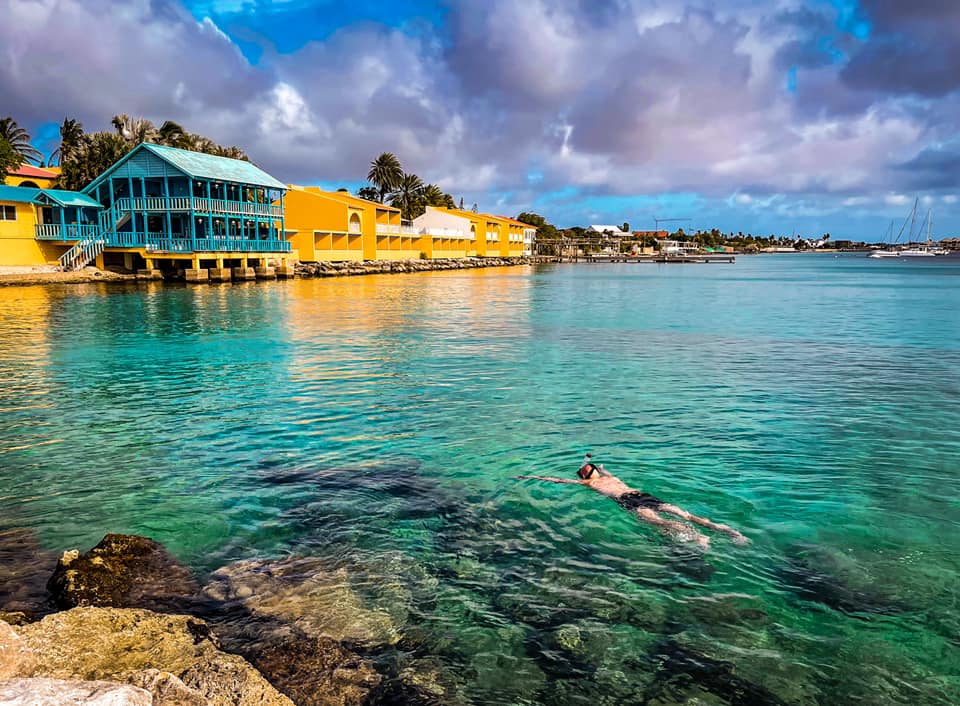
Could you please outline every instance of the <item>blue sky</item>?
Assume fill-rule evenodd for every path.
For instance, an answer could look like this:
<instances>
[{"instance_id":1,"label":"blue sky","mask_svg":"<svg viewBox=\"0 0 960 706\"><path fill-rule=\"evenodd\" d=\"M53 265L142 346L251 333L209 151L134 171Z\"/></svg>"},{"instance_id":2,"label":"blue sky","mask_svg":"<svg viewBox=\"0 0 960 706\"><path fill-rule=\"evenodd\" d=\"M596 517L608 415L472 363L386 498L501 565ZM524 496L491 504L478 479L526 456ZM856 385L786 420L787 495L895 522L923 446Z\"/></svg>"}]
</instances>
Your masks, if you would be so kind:
<instances>
[{"instance_id":1,"label":"blue sky","mask_svg":"<svg viewBox=\"0 0 960 706\"><path fill-rule=\"evenodd\" d=\"M960 3L950 0L412 0L338 2L289 0L0 0L0 43L7 59L0 68L0 113L15 117L47 151L56 147L56 124L67 116L80 119L88 130L108 129L111 116L123 112L160 122L171 118L222 143L242 146L259 165L287 182L356 188L362 184L370 160L381 151L395 151L406 168L481 209L508 214L536 210L560 226L629 222L635 228L652 228L656 217L690 218L688 226L733 231L878 239L892 218L903 218L916 198L933 211L936 237L956 235L960 227Z\"/></svg>"}]
</instances>

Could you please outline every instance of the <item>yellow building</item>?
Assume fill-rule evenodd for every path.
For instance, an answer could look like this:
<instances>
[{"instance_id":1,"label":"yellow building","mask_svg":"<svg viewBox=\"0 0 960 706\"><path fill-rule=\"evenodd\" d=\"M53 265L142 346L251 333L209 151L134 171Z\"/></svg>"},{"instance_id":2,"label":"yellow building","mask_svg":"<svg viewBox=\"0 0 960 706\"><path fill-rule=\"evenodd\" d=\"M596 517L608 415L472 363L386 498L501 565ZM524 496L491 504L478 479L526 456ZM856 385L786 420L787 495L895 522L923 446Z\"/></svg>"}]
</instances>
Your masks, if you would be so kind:
<instances>
[{"instance_id":1,"label":"yellow building","mask_svg":"<svg viewBox=\"0 0 960 706\"><path fill-rule=\"evenodd\" d=\"M87 223L95 218L101 205L81 193L19 186L0 185L0 266L28 266L57 265L59 259L70 247L68 243L45 240L42 236L48 230L55 229L72 230L78 233L89 227ZM64 218L62 223L56 222L55 214Z\"/></svg>"},{"instance_id":2,"label":"yellow building","mask_svg":"<svg viewBox=\"0 0 960 706\"><path fill-rule=\"evenodd\" d=\"M530 247L536 230L530 225L508 217L503 217L508 224L508 230L509 236L507 249L509 257L519 257L530 254Z\"/></svg>"},{"instance_id":3,"label":"yellow building","mask_svg":"<svg viewBox=\"0 0 960 706\"><path fill-rule=\"evenodd\" d=\"M24 164L17 170L8 174L4 182L7 186L17 186L44 189L53 188L55 183L59 176L60 171L60 167L50 168L42 168Z\"/></svg>"},{"instance_id":4,"label":"yellow building","mask_svg":"<svg viewBox=\"0 0 960 706\"><path fill-rule=\"evenodd\" d=\"M433 241L414 226L402 223L400 209L354 196L346 192L328 192L316 187L291 186L285 198L286 230L287 237L303 261L344 261L416 259L431 256Z\"/></svg>"}]
</instances>

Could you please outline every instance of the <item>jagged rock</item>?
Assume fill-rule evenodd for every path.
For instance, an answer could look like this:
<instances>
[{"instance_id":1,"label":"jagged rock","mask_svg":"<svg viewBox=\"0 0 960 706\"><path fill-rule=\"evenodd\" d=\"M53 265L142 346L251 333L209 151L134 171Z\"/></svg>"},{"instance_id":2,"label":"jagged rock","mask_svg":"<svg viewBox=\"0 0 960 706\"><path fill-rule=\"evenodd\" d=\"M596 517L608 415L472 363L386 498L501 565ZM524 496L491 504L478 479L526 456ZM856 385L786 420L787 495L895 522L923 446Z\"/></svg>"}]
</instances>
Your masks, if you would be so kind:
<instances>
[{"instance_id":1,"label":"jagged rock","mask_svg":"<svg viewBox=\"0 0 960 706\"><path fill-rule=\"evenodd\" d=\"M216 626L225 647L245 657L280 690L292 698L298 706L360 706L368 703L370 695L380 684L381 678L373 666L331 638L307 635L296 628L266 621L242 623L239 630Z\"/></svg>"},{"instance_id":2,"label":"jagged rock","mask_svg":"<svg viewBox=\"0 0 960 706\"><path fill-rule=\"evenodd\" d=\"M175 560L162 545L150 539L134 535L109 534L87 554L81 555L75 550L65 552L47 585L57 606L61 608L84 606L115 607L131 607L174 612L183 611L199 592L199 587L188 569Z\"/></svg>"},{"instance_id":3,"label":"jagged rock","mask_svg":"<svg viewBox=\"0 0 960 706\"><path fill-rule=\"evenodd\" d=\"M330 570L320 559L300 558L281 561L242 561L220 569L213 574L204 591L208 598L234 605L239 604L254 617L268 618L297 628L309 636L331 638L339 642L374 647L396 644L400 636L388 612L368 609L349 585L349 577L345 569Z\"/></svg>"},{"instance_id":4,"label":"jagged rock","mask_svg":"<svg viewBox=\"0 0 960 706\"><path fill-rule=\"evenodd\" d=\"M241 657L220 651L206 623L198 619L182 615L159 614L144 610L109 608L76 608L48 616L39 622L22 627L19 635L27 648L32 651L35 661L30 673L20 676L40 676L62 679L106 680L150 685L158 690L154 694L154 706L182 706L185 702L178 699L190 693L171 680L148 674L144 670L156 670L174 675L187 689L195 690L210 706L292 706L292 702L280 693Z\"/></svg>"},{"instance_id":5,"label":"jagged rock","mask_svg":"<svg viewBox=\"0 0 960 706\"><path fill-rule=\"evenodd\" d=\"M522 265L530 264L532 260L528 257L514 257L508 258L492 257L472 258L407 260L397 261L366 261L362 263L340 262L296 263L295 274L302 277L319 277L420 272L438 270L453 270L477 268Z\"/></svg>"},{"instance_id":6,"label":"jagged rock","mask_svg":"<svg viewBox=\"0 0 960 706\"><path fill-rule=\"evenodd\" d=\"M150 706L154 703L151 695L148 691L129 685L103 681L88 681L41 678L24 678L0 681L0 705L5 706Z\"/></svg>"},{"instance_id":7,"label":"jagged rock","mask_svg":"<svg viewBox=\"0 0 960 706\"><path fill-rule=\"evenodd\" d=\"M21 675L30 673L35 665L34 655L30 649L18 635L11 626L4 622L0 621L0 680L12 678Z\"/></svg>"},{"instance_id":8,"label":"jagged rock","mask_svg":"<svg viewBox=\"0 0 960 706\"><path fill-rule=\"evenodd\" d=\"M198 690L188 687L174 674L151 668L134 673L129 679L129 684L146 690L152 695L154 703L172 706L208 706L209 702Z\"/></svg>"}]
</instances>

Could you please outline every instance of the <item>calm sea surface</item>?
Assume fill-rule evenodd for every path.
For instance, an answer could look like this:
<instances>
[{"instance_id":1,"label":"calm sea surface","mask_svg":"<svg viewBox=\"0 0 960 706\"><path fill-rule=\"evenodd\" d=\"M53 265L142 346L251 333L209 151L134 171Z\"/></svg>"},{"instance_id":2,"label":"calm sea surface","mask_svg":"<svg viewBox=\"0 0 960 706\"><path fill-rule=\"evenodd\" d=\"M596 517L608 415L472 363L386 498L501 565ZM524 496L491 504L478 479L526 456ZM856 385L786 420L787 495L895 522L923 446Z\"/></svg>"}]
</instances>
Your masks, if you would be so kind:
<instances>
[{"instance_id":1,"label":"calm sea surface","mask_svg":"<svg viewBox=\"0 0 960 706\"><path fill-rule=\"evenodd\" d=\"M406 640L379 660L433 665L464 702L480 704L960 704L960 258L908 262L813 256L740 257L735 265L574 265L215 286L89 286L0 289L0 530L29 527L45 549L89 548L110 531L155 537L201 575L240 559L315 556L347 569L353 587L371 604L395 611ZM754 541L740 548L718 534L706 555L664 538L601 496L582 488L513 480L523 473L571 476L587 450L626 481L702 515L738 527Z\"/></svg>"}]
</instances>

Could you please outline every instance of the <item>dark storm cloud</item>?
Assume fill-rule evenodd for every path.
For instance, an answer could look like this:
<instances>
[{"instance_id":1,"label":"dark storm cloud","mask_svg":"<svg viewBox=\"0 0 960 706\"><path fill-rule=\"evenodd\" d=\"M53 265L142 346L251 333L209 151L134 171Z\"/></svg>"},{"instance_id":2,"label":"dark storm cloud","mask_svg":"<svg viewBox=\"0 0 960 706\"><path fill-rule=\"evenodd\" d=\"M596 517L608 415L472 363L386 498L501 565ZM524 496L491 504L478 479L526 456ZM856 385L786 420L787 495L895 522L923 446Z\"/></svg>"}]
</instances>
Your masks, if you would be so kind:
<instances>
[{"instance_id":1,"label":"dark storm cloud","mask_svg":"<svg viewBox=\"0 0 960 706\"><path fill-rule=\"evenodd\" d=\"M960 89L960 4L954 0L862 0L860 8L872 27L870 37L854 55L842 73L842 79L854 88L882 93L903 93L929 97L939 97Z\"/></svg>"},{"instance_id":2,"label":"dark storm cloud","mask_svg":"<svg viewBox=\"0 0 960 706\"><path fill-rule=\"evenodd\" d=\"M931 190L956 189L958 185L958 175L960 175L960 143L949 147L935 148L928 148L919 153L916 157L896 167L905 174L905 187L920 190Z\"/></svg>"}]
</instances>

